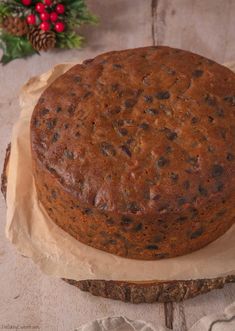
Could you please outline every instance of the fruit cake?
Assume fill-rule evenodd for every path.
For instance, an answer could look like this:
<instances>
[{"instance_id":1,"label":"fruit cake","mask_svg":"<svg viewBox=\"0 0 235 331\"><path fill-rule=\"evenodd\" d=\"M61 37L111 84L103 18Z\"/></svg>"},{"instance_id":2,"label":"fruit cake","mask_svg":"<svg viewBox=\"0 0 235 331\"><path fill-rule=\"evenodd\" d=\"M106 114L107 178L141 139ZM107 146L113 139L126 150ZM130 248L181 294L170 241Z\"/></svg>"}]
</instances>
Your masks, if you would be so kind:
<instances>
[{"instance_id":1,"label":"fruit cake","mask_svg":"<svg viewBox=\"0 0 235 331\"><path fill-rule=\"evenodd\" d=\"M31 123L31 139L33 174L39 201L54 222L65 231L82 243L107 252L127 258L154 260L182 255L199 249L213 241L226 232L235 221L234 195L235 187L235 73L211 60L187 51L160 46L109 52L77 64L58 78L43 92L33 112Z\"/></svg>"}]
</instances>

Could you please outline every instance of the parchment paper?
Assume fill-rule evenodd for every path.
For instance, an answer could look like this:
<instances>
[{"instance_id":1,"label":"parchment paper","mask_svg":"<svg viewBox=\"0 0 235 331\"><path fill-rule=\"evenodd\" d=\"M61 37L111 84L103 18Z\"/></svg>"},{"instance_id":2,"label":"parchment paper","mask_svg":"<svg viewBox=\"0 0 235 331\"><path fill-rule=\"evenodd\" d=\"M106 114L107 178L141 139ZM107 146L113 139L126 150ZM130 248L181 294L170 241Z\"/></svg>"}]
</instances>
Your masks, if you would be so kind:
<instances>
[{"instance_id":1,"label":"parchment paper","mask_svg":"<svg viewBox=\"0 0 235 331\"><path fill-rule=\"evenodd\" d=\"M138 320L131 320L124 316L115 316L96 320L87 324L81 326L74 331L139 331L171 331L170 329L164 326L159 325L154 325L150 323L144 321ZM235 331L235 302L225 309L223 313L216 314L210 315L205 316L195 323L188 331L208 331L213 329L213 331Z\"/></svg>"},{"instance_id":2,"label":"parchment paper","mask_svg":"<svg viewBox=\"0 0 235 331\"><path fill-rule=\"evenodd\" d=\"M235 225L223 236L203 249L187 255L175 258L156 261L144 261L127 259L115 256L90 247L80 243L61 229L51 221L43 208L38 202L32 175L29 130L29 125L32 112L37 101L43 90L56 78L70 68L74 64L61 64L42 76L33 78L23 87L20 97L20 102L22 109L19 119L13 129L11 151L8 172L7 205L7 212L6 235L9 239L23 255L30 257L46 274L75 280L94 279L133 281L166 280L180 280L206 278L212 278L235 273Z\"/></svg>"}]
</instances>

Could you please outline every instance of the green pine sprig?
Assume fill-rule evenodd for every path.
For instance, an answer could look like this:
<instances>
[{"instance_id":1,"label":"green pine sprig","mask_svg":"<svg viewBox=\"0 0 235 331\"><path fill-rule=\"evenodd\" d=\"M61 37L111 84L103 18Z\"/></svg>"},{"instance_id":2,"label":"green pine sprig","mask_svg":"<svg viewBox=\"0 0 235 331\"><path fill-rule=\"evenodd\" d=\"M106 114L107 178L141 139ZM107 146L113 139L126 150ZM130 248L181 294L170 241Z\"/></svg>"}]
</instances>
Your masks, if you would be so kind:
<instances>
[{"instance_id":1,"label":"green pine sprig","mask_svg":"<svg viewBox=\"0 0 235 331\"><path fill-rule=\"evenodd\" d=\"M83 24L85 23L96 24L98 23L98 18L90 13L84 1L82 0L67 0L66 3L68 9L65 14L67 23L69 24L71 28L78 27Z\"/></svg>"},{"instance_id":2,"label":"green pine sprig","mask_svg":"<svg viewBox=\"0 0 235 331\"><path fill-rule=\"evenodd\" d=\"M10 10L8 6L4 3L0 3L0 23L2 23L3 18L8 15L10 14Z\"/></svg>"},{"instance_id":3,"label":"green pine sprig","mask_svg":"<svg viewBox=\"0 0 235 331\"><path fill-rule=\"evenodd\" d=\"M59 18L65 23L66 30L62 33L56 33L56 47L65 49L78 48L82 47L84 44L84 38L78 32L79 27L84 24L97 24L98 20L97 17L90 13L86 5L85 0L62 0L60 1L65 7L65 14ZM5 64L17 58L26 57L38 53L32 46L26 36L20 37L14 36L8 33L1 28L0 29L0 47L3 51L3 55L0 61L0 63ZM43 0L32 0L31 6L24 6L20 0L0 0L0 25L6 16L15 16L23 18L32 13L39 17L39 14L35 10L35 4ZM54 10L55 6L51 8Z\"/></svg>"},{"instance_id":4,"label":"green pine sprig","mask_svg":"<svg viewBox=\"0 0 235 331\"><path fill-rule=\"evenodd\" d=\"M60 48L69 49L78 48L82 47L82 46L84 42L84 38L76 33L72 31L73 32L69 32L59 33L57 36L57 40L56 47Z\"/></svg>"}]
</instances>

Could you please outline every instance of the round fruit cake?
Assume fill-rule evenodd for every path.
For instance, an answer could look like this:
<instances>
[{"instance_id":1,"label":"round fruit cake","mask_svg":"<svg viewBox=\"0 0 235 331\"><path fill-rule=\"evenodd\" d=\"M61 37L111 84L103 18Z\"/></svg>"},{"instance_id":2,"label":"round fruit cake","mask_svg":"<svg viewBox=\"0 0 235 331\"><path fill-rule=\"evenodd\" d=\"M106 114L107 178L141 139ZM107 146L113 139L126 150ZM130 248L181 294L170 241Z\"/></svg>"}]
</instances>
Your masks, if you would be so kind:
<instances>
[{"instance_id":1,"label":"round fruit cake","mask_svg":"<svg viewBox=\"0 0 235 331\"><path fill-rule=\"evenodd\" d=\"M76 65L53 82L41 96L32 115L31 126L31 137L33 172L39 201L55 223L82 243L113 254L128 258L152 260L182 255L200 249L226 232L235 221L234 195L235 187L235 74L228 69L204 57L182 50L165 47L147 47L106 53Z\"/></svg>"}]
</instances>

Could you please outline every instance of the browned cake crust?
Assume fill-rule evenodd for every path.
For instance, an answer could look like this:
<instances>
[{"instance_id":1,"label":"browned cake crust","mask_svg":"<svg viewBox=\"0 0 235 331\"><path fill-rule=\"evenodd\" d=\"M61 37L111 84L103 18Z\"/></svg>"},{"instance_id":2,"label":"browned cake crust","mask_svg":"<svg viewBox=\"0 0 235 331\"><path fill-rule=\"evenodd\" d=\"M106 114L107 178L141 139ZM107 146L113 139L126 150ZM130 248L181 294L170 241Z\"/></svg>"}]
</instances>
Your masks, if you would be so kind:
<instances>
[{"instance_id":1,"label":"browned cake crust","mask_svg":"<svg viewBox=\"0 0 235 331\"><path fill-rule=\"evenodd\" d=\"M60 77L43 93L33 113L31 124L31 138L34 175L38 197L53 221L78 240L93 247L124 257L139 259L157 259L186 254L203 247L223 234L235 221L234 199L235 151L235 75L228 69L212 61L192 53L166 47L147 47L103 54L74 67Z\"/></svg>"}]
</instances>

